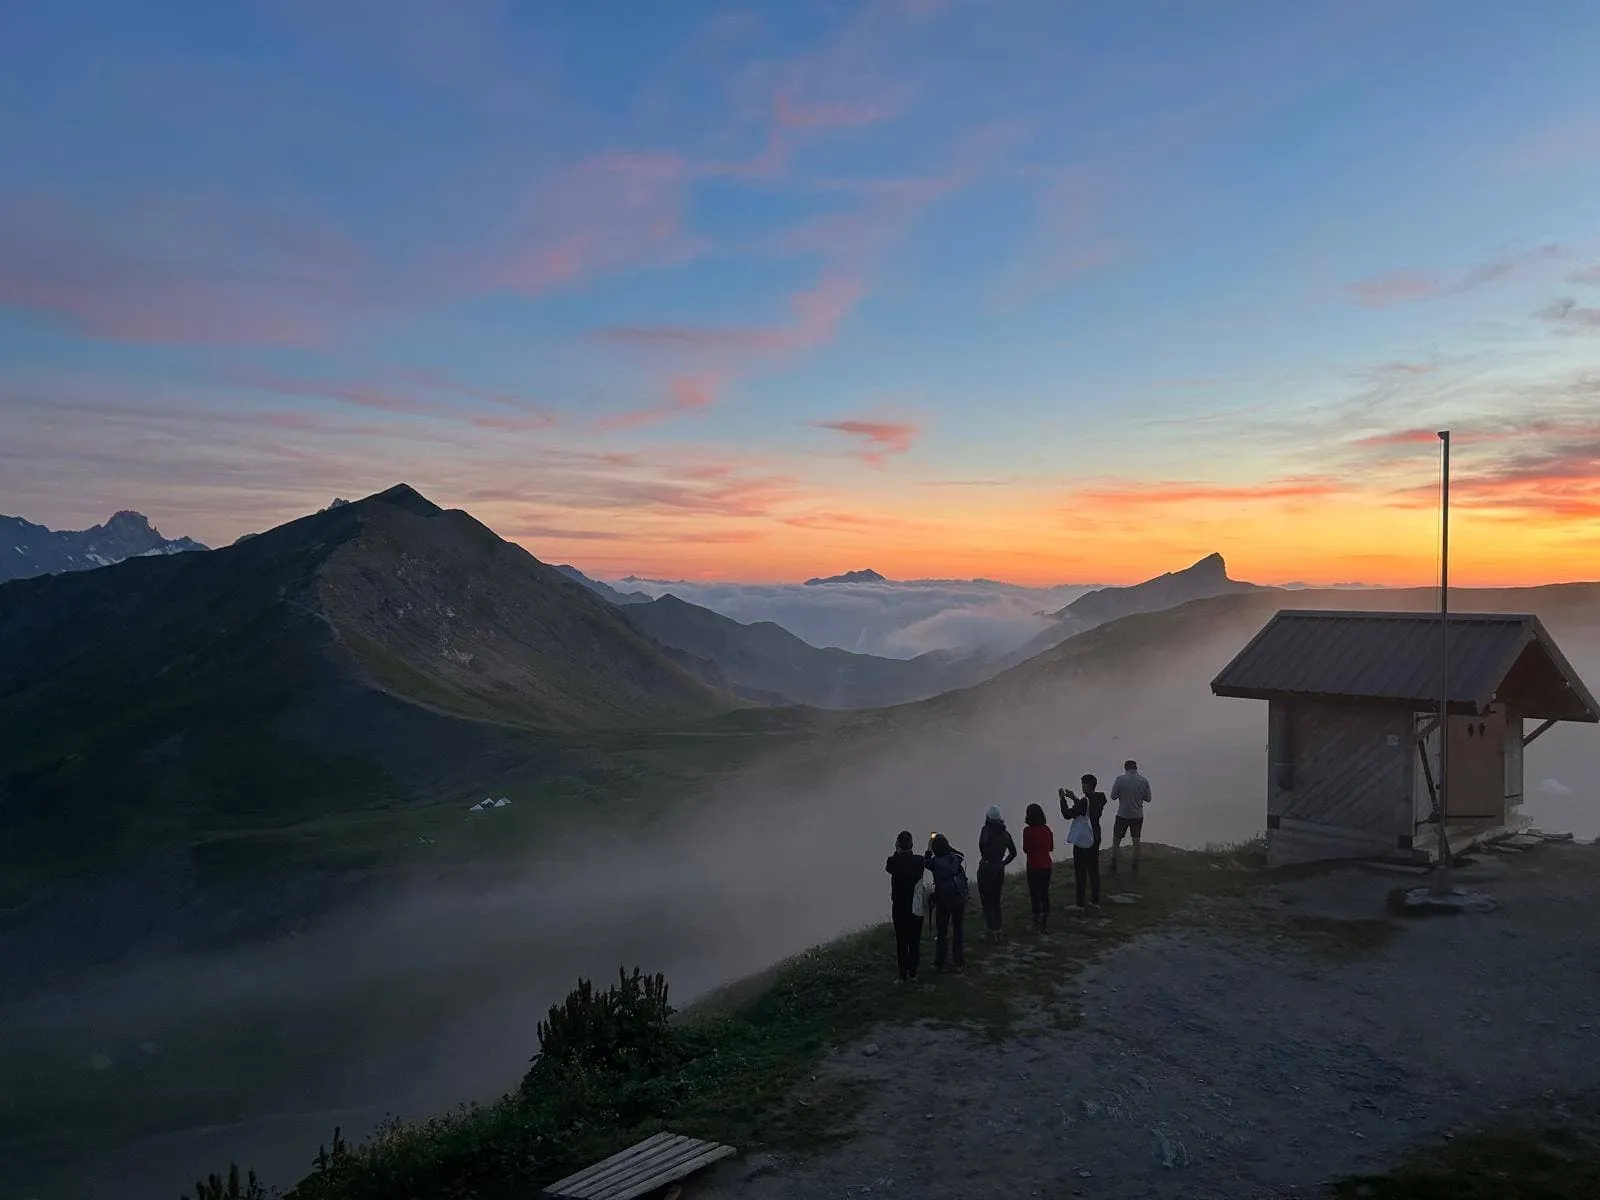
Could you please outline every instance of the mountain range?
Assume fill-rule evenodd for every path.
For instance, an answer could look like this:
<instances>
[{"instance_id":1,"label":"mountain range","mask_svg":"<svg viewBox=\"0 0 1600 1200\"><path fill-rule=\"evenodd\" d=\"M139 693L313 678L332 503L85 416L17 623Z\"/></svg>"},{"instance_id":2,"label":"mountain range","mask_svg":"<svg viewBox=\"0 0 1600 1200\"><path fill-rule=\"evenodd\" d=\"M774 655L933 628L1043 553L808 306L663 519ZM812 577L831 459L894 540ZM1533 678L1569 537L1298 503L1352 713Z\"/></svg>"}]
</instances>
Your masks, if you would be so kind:
<instances>
[{"instance_id":1,"label":"mountain range","mask_svg":"<svg viewBox=\"0 0 1600 1200\"><path fill-rule=\"evenodd\" d=\"M168 539L155 529L144 515L133 511L119 511L104 523L81 531L54 531L18 517L0 515L0 582L57 573L88 570L111 565L133 557L207 550L204 545L187 537Z\"/></svg>"},{"instance_id":2,"label":"mountain range","mask_svg":"<svg viewBox=\"0 0 1600 1200\"><path fill-rule=\"evenodd\" d=\"M773 622L741 623L673 596L631 596L536 558L461 512L444 510L403 484L206 552L135 556L113 565L0 583L0 908L13 907L15 938L0 926L0 970L68 954L129 953L141 934L194 909L188 891L209 869L233 880L244 863L273 881L260 890L293 909L285 872L308 873L334 888L349 862L387 861L419 838L469 833L460 799L512 793L517 803L493 819L501 845L514 821L594 820L598 805L698 795L758 761L788 777L810 777L859 748L927 774L963 770L974 722L998 720L1015 744L1053 745L1064 728L1091 729L1112 710L1152 730L1194 701L1170 681L1195 657L1233 652L1290 595L1295 607L1350 607L1349 590L1280 591L1231 580L1219 555L1131 587L1098 589L1055 612L1035 651L993 658L938 652L903 661L812 646ZM1473 607L1520 609L1593 624L1600 609L1593 586L1472 595ZM69 879L111 880L68 921L55 897ZM1432 592L1364 593L1356 604L1383 608L1428 607ZM149 863L154 874L128 894L118 880ZM462 842L463 862L477 863L491 843Z\"/></svg>"}]
</instances>

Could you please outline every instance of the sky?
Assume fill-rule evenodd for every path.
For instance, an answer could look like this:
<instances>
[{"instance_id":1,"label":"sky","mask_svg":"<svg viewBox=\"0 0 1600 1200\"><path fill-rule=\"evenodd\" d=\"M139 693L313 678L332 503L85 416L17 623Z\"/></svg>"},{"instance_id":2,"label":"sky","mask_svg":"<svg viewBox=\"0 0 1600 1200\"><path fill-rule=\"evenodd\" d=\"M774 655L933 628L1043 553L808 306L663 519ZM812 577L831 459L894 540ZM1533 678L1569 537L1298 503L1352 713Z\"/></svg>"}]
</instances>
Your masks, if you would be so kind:
<instances>
[{"instance_id":1,"label":"sky","mask_svg":"<svg viewBox=\"0 0 1600 1200\"><path fill-rule=\"evenodd\" d=\"M1600 576L1600 13L1600 5L1571 2L1171 0L791 0L762 4L377 0L243 0L230 4L0 3L0 511L70 529L137 507L165 531L215 544L402 480L551 560L600 576L779 582L870 566L894 578L997 578L1028 585L1132 582L1221 550L1239 578L1425 584L1437 576L1439 445L1435 430L1453 430L1451 575L1465 586Z\"/></svg>"}]
</instances>

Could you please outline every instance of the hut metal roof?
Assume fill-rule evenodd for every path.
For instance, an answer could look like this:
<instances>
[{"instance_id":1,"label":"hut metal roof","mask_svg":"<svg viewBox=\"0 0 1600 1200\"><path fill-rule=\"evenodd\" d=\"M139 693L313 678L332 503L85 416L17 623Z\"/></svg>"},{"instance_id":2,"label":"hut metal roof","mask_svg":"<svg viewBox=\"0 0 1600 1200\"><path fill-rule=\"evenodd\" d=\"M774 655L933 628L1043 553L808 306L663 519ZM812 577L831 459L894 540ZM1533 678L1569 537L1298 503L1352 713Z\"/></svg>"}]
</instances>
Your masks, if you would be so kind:
<instances>
[{"instance_id":1,"label":"hut metal roof","mask_svg":"<svg viewBox=\"0 0 1600 1200\"><path fill-rule=\"evenodd\" d=\"M1437 613L1284 610L1275 615L1211 683L1214 695L1261 699L1315 698L1409 706L1418 712L1438 706L1441 620ZM1496 699L1515 703L1528 718L1600 723L1600 706L1534 615L1461 613L1449 617L1449 661L1450 705L1453 710L1481 713Z\"/></svg>"}]
</instances>

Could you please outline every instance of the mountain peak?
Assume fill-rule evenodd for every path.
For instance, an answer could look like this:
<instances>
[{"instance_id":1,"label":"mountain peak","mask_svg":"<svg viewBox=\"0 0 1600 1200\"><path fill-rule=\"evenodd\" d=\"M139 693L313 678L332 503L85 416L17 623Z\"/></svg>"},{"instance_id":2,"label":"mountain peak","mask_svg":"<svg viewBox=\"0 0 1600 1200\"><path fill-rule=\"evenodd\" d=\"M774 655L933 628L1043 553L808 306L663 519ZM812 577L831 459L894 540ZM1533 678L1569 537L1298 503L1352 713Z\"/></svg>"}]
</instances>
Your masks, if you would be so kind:
<instances>
[{"instance_id":1,"label":"mountain peak","mask_svg":"<svg viewBox=\"0 0 1600 1200\"><path fill-rule=\"evenodd\" d=\"M55 531L15 518L16 527L0 546L0 581L79 571L109 566L133 558L206 550L204 545L186 537L168 539L155 529L145 515L134 510L118 510L102 524L75 531Z\"/></svg>"},{"instance_id":2,"label":"mountain peak","mask_svg":"<svg viewBox=\"0 0 1600 1200\"><path fill-rule=\"evenodd\" d=\"M1207 575L1222 579L1227 579L1227 571L1225 559L1220 552L1212 552L1178 574L1195 575Z\"/></svg>"},{"instance_id":3,"label":"mountain peak","mask_svg":"<svg viewBox=\"0 0 1600 1200\"><path fill-rule=\"evenodd\" d=\"M409 485L402 482L366 498L371 502L384 504L404 509L420 516L435 516L445 511Z\"/></svg>"},{"instance_id":4,"label":"mountain peak","mask_svg":"<svg viewBox=\"0 0 1600 1200\"><path fill-rule=\"evenodd\" d=\"M806 586L814 586L822 584L847 583L873 583L888 582L884 576L872 569L860 569L829 577L812 578L804 582Z\"/></svg>"}]
</instances>

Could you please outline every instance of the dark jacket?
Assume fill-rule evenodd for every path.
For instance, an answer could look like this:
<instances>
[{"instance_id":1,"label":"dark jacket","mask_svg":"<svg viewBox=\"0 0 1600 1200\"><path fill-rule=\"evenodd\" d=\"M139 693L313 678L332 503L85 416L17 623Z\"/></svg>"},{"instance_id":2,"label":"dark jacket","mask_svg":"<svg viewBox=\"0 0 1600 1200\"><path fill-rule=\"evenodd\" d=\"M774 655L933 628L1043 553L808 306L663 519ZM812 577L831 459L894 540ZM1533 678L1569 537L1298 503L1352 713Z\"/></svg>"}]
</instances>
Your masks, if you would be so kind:
<instances>
[{"instance_id":1,"label":"dark jacket","mask_svg":"<svg viewBox=\"0 0 1600 1200\"><path fill-rule=\"evenodd\" d=\"M986 819L979 836L978 843L980 860L983 865L1004 867L1019 855L1015 843L1003 820L999 821Z\"/></svg>"},{"instance_id":2,"label":"dark jacket","mask_svg":"<svg viewBox=\"0 0 1600 1200\"><path fill-rule=\"evenodd\" d=\"M1082 815L1088 816L1094 833L1094 848L1099 849L1102 839L1101 818L1108 801L1104 792L1096 791L1079 797L1074 803L1062 798L1060 805L1062 815L1070 821L1074 817Z\"/></svg>"},{"instance_id":3,"label":"dark jacket","mask_svg":"<svg viewBox=\"0 0 1600 1200\"><path fill-rule=\"evenodd\" d=\"M909 911L915 890L920 883L927 867L925 857L912 851L897 851L886 859L886 871L891 877L891 903L894 910Z\"/></svg>"},{"instance_id":4,"label":"dark jacket","mask_svg":"<svg viewBox=\"0 0 1600 1200\"><path fill-rule=\"evenodd\" d=\"M929 852L925 858L926 870L932 873L935 889L935 897L940 904L949 903L954 897L955 881L958 875L964 873L964 857L961 852L952 849L949 854L935 855Z\"/></svg>"}]
</instances>

